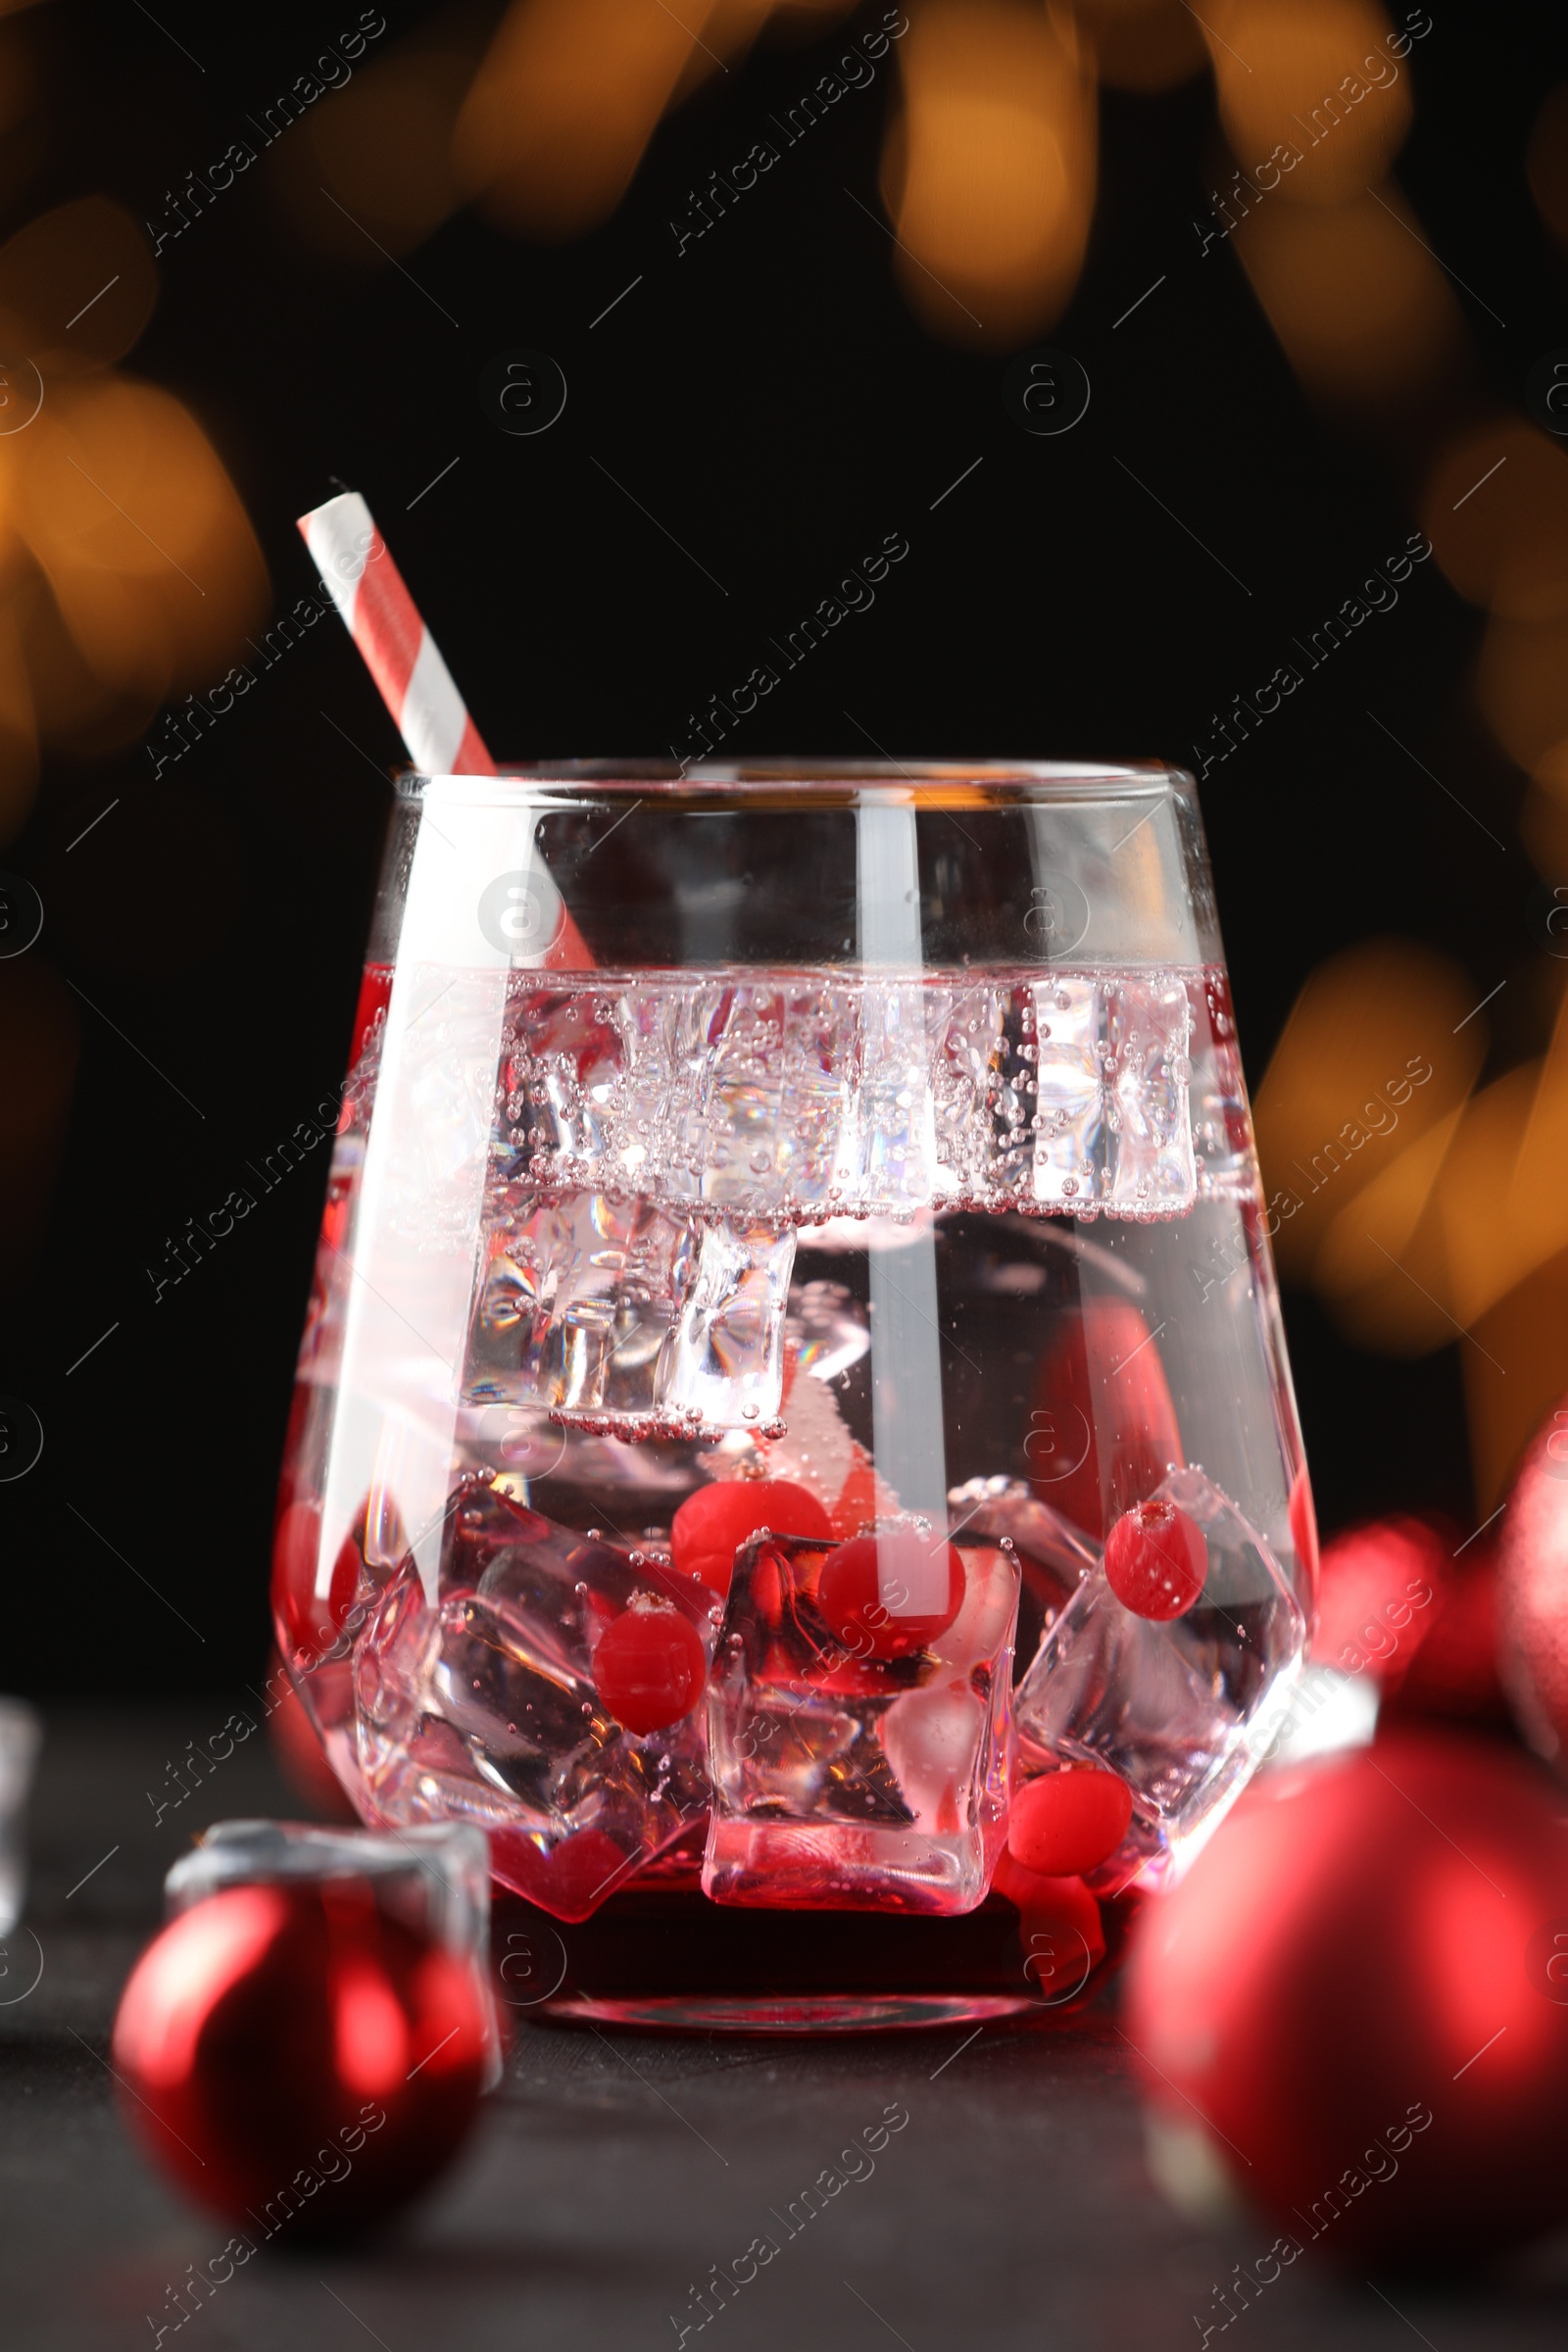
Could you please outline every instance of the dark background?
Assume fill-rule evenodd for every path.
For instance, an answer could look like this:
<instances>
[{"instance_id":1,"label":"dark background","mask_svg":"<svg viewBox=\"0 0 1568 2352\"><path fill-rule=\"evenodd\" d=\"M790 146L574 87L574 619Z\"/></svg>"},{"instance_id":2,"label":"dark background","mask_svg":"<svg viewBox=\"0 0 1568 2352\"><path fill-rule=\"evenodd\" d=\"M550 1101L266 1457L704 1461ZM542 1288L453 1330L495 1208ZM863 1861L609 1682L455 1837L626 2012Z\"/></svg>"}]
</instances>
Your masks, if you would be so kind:
<instances>
[{"instance_id":1,"label":"dark background","mask_svg":"<svg viewBox=\"0 0 1568 2352\"><path fill-rule=\"evenodd\" d=\"M736 742L746 753L864 753L859 726L896 754L1191 759L1237 689L1248 691L1415 528L1414 490L1434 446L1418 401L1381 434L1333 425L1307 404L1228 246L1200 257L1194 231L1220 156L1208 78L1148 100L1102 91L1100 194L1087 269L1049 343L1081 359L1094 388L1084 422L1058 439L1019 431L1000 397L1006 359L933 342L899 294L876 190L887 67L680 259L666 222L881 12L867 9L805 51L763 46L664 122L615 218L572 245L532 247L461 213L398 269L331 265L298 244L255 171L162 254L159 307L129 365L185 400L216 442L264 544L279 612L316 584L292 518L347 481L364 492L498 755L660 754L890 530L911 547L877 598L762 704ZM34 881L47 908L40 953L83 992L81 1059L45 1234L5 1305L0 1390L32 1405L47 1433L39 1467L0 1492L6 1604L0 1684L35 1693L132 1694L251 1679L264 1660L270 1508L326 1166L324 1151L265 1198L208 1263L155 1305L148 1268L337 1084L345 1058L396 737L343 631L328 619L289 653L188 757L155 779L145 745L92 764L52 763L32 819L0 862ZM1388 931L1442 943L1486 990L1529 960L1534 871L1512 829L1523 786L1471 713L1465 680L1481 620L1433 564L1202 789L1249 1077L1254 1088L1304 975L1338 946ZM1458 291L1478 356L1474 396L1520 410L1532 362L1567 339L1563 267L1531 203L1521 160L1541 96L1568 68L1556 12L1433 0L1434 27L1411 61L1419 111L1396 169L1436 251L1508 324ZM52 103L46 150L14 218L97 187L155 220L188 168L204 169L337 23L165 5L158 21L120 6L41 12L29 33ZM1397 1364L1348 1348L1301 1293L1286 1314L1322 1524L1398 1505L1442 1505L1473 1525L1455 1350ZM561 422L537 439L504 436L479 406L486 363L516 346L553 353L570 386ZM1472 825L1367 723L1368 702L1509 844L1479 858ZM1504 998L1493 1050L1506 1062L1539 1045L1528 988ZM391 9L380 55L432 12ZM1129 466L1221 560L1213 561L1121 468ZM1117 328L1111 324L1161 271L1167 282Z\"/></svg>"}]
</instances>

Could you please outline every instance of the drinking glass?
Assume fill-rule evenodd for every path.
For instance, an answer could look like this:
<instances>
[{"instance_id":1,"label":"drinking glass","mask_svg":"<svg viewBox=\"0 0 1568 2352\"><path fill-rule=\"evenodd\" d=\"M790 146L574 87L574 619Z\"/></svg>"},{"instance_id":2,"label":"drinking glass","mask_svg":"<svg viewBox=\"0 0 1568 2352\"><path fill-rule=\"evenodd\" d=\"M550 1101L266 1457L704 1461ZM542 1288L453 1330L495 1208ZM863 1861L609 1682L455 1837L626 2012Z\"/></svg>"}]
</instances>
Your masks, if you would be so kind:
<instances>
[{"instance_id":1,"label":"drinking glass","mask_svg":"<svg viewBox=\"0 0 1568 2352\"><path fill-rule=\"evenodd\" d=\"M487 1833L513 1998L568 2017L781 2031L1070 2011L1092 1997L1141 1894L1183 1869L1282 1728L1310 1615L1316 1541L1205 850L1192 778L1168 766L957 762L552 765L398 781L299 1367L275 1528L272 1599L279 1649L339 1779L368 1824L473 1823Z\"/></svg>"}]
</instances>

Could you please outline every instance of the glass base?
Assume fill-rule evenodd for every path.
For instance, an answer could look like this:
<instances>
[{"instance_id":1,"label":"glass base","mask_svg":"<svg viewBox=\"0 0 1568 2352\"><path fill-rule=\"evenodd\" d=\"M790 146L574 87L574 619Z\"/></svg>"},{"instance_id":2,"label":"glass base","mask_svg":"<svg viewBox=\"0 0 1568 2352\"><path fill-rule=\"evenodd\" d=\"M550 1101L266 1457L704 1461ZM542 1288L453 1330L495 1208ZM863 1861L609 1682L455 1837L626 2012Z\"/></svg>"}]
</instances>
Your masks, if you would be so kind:
<instances>
[{"instance_id":1,"label":"glass base","mask_svg":"<svg viewBox=\"0 0 1568 2352\"><path fill-rule=\"evenodd\" d=\"M963 2024L983 2024L1039 2012L1040 2001L1025 1994L780 1995L669 1995L644 1999L611 1999L575 1994L539 2003L536 2014L552 2022L688 2034L721 2033L759 2036L786 2036L952 2028Z\"/></svg>"},{"instance_id":2,"label":"glass base","mask_svg":"<svg viewBox=\"0 0 1568 2352\"><path fill-rule=\"evenodd\" d=\"M995 1892L969 1914L952 1917L738 1907L711 1903L681 1877L685 1856L670 1856L642 1883L612 1896L586 1922L565 1925L498 1887L493 1912L494 1956L503 1997L514 2015L556 2024L683 2033L791 2035L935 2029L1015 2018L1050 2028L1065 2024L1098 1999L1119 1962L1138 1900L1129 1896L1102 1906L1106 1951L1097 1963L1062 1940L1044 1953L1013 1906Z\"/></svg>"}]
</instances>

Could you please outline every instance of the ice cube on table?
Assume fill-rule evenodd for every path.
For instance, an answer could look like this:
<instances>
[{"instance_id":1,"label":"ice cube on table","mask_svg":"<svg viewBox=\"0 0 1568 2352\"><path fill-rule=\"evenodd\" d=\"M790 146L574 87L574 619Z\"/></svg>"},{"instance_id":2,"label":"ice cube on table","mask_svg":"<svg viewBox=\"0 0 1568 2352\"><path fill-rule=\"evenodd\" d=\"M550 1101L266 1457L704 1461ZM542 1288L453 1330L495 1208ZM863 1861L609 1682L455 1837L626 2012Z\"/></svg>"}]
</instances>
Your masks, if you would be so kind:
<instances>
[{"instance_id":1,"label":"ice cube on table","mask_svg":"<svg viewBox=\"0 0 1568 2352\"><path fill-rule=\"evenodd\" d=\"M27 1801L37 1753L41 1743L42 1726L34 1709L21 1699L0 1696L0 1940L9 1936L23 1915L25 1898L25 1829Z\"/></svg>"},{"instance_id":2,"label":"ice cube on table","mask_svg":"<svg viewBox=\"0 0 1568 2352\"><path fill-rule=\"evenodd\" d=\"M459 1482L443 1531L436 1605L429 1608L412 1560L391 1581L356 1645L355 1684L357 1748L367 1799L386 1824L466 1821L488 1832L495 1878L563 1920L585 1919L641 1865L700 1819L709 1802L702 1684L716 1630L719 1604L699 1579L677 1575L665 1562L556 1525L479 1476ZM689 1653L694 1671L669 1686L670 1720L643 1733L625 1729L597 1686L595 1660L603 1642L628 1613L651 1616Z\"/></svg>"},{"instance_id":3,"label":"ice cube on table","mask_svg":"<svg viewBox=\"0 0 1568 2352\"><path fill-rule=\"evenodd\" d=\"M1003 1840L1011 1648L1018 1589L1017 1564L1002 1550L985 1546L962 1552L966 1591L957 1615L928 1648L893 1658L866 1654L835 1635L815 1605L816 1581L832 1546L781 1536L757 1538L739 1552L709 1688L709 1748L713 1796L703 1883L710 1898L742 1905L960 1913L982 1900Z\"/></svg>"},{"instance_id":4,"label":"ice cube on table","mask_svg":"<svg viewBox=\"0 0 1568 2352\"><path fill-rule=\"evenodd\" d=\"M485 2089L493 2089L502 2077L502 2057L490 1973L490 1868L484 1838L471 1827L450 1824L387 1833L234 1818L213 1824L165 1876L166 1910L171 1918L232 1886L353 1878L365 1881L378 1909L418 1935L438 1942L473 1976L486 2025Z\"/></svg>"},{"instance_id":5,"label":"ice cube on table","mask_svg":"<svg viewBox=\"0 0 1568 2352\"><path fill-rule=\"evenodd\" d=\"M1185 1613L1163 1621L1136 1614L1115 1597L1101 1563L1086 1577L1042 1638L1038 1652L1014 1692L1015 1734L1013 1787L1063 1764L1091 1762L1116 1772L1133 1790L1133 1819L1125 1845L1089 1879L1103 1892L1131 1882L1157 1887L1194 1856L1266 1754L1286 1714L1304 1650L1305 1618L1270 1547L1232 1501L1197 1467L1171 1470L1153 1494L1186 1513L1203 1536L1208 1563L1202 1592Z\"/></svg>"}]
</instances>

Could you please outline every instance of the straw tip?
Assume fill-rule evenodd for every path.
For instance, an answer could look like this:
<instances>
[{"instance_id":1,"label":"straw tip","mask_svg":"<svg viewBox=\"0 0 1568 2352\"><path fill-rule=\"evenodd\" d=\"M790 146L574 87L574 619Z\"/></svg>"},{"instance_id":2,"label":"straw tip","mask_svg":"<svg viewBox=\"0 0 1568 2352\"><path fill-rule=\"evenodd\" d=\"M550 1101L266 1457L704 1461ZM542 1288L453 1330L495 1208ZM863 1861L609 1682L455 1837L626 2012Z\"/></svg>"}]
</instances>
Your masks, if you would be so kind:
<instances>
[{"instance_id":1,"label":"straw tip","mask_svg":"<svg viewBox=\"0 0 1568 2352\"><path fill-rule=\"evenodd\" d=\"M297 518L297 527L303 536L309 537L312 527L320 522L362 521L368 524L370 520L368 510L361 494L351 490L344 490Z\"/></svg>"}]
</instances>

